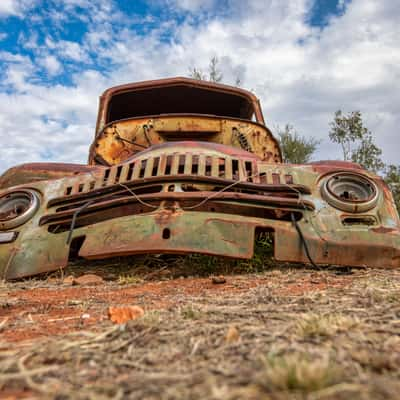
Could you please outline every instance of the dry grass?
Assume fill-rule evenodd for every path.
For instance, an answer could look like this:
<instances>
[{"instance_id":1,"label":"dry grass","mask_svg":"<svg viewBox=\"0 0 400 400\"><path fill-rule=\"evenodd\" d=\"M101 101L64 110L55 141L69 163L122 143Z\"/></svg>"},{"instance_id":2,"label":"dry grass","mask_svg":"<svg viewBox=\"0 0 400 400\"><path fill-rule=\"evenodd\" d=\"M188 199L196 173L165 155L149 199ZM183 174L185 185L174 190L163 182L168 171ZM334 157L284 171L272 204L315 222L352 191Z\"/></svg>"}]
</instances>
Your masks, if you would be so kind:
<instances>
[{"instance_id":1,"label":"dry grass","mask_svg":"<svg viewBox=\"0 0 400 400\"><path fill-rule=\"evenodd\" d=\"M341 332L345 332L359 325L360 322L358 318L341 314L318 314L313 312L311 313L302 314L298 319L295 326L296 333L303 338L330 337Z\"/></svg>"},{"instance_id":2,"label":"dry grass","mask_svg":"<svg viewBox=\"0 0 400 400\"><path fill-rule=\"evenodd\" d=\"M309 356L301 353L296 353L282 356L270 355L265 359L265 370L262 374L260 385L267 391L272 391L276 390L293 392L298 391L309 393L315 391L320 390L333 385L343 379L343 374L339 367L327 357L312 360Z\"/></svg>"},{"instance_id":3,"label":"dry grass","mask_svg":"<svg viewBox=\"0 0 400 400\"><path fill-rule=\"evenodd\" d=\"M146 311L142 318L116 327L107 320L100 321L95 330L48 338L30 343L0 343L0 397L6 394L37 399L189 399L232 400L241 399L378 400L396 400L400 391L400 272L375 270L357 271L351 275L338 276L332 271L287 268L227 278L227 285L214 285L208 293L175 290L168 294L168 306L152 311L143 297L140 304ZM0 296L7 304L3 310L17 310L22 304L12 296L18 290L40 286L56 290L49 281L29 281L3 284L0 288ZM97 303L89 299L78 301L71 299L64 306L106 311L108 304ZM26 322L26 329L33 329L28 316L17 314L3 326L3 332ZM112 289L127 290L138 285L136 279L119 287L120 268L116 267L115 279L107 283ZM147 269L125 272L145 280L158 278L156 274L150 275ZM107 290L107 286L95 290Z\"/></svg>"},{"instance_id":4,"label":"dry grass","mask_svg":"<svg viewBox=\"0 0 400 400\"><path fill-rule=\"evenodd\" d=\"M118 283L121 285L133 285L140 284L144 282L143 278L139 276L127 274L122 274L118 276Z\"/></svg>"},{"instance_id":5,"label":"dry grass","mask_svg":"<svg viewBox=\"0 0 400 400\"><path fill-rule=\"evenodd\" d=\"M180 311L183 318L188 319L199 319L201 318L203 314L201 310L200 309L193 306L192 304L189 304L182 307L181 307Z\"/></svg>"}]
</instances>

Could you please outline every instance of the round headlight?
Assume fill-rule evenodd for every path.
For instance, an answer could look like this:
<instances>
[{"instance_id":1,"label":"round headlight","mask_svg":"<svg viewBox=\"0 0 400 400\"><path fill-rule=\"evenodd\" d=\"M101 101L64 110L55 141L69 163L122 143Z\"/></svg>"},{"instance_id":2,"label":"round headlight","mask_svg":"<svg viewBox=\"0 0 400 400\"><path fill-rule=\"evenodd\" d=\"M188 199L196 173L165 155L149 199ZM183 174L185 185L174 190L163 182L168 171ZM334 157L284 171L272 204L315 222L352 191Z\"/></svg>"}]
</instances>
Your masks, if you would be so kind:
<instances>
[{"instance_id":1,"label":"round headlight","mask_svg":"<svg viewBox=\"0 0 400 400\"><path fill-rule=\"evenodd\" d=\"M40 203L39 196L36 191L28 189L20 189L18 190L7 193L0 197L0 229L11 229L21 225L28 221L35 213L39 207Z\"/></svg>"},{"instance_id":2,"label":"round headlight","mask_svg":"<svg viewBox=\"0 0 400 400\"><path fill-rule=\"evenodd\" d=\"M374 207L378 200L379 191L375 183L367 177L353 173L337 173L326 178L322 185L321 190L323 198L332 206L343 211L355 213L368 211Z\"/></svg>"}]
</instances>

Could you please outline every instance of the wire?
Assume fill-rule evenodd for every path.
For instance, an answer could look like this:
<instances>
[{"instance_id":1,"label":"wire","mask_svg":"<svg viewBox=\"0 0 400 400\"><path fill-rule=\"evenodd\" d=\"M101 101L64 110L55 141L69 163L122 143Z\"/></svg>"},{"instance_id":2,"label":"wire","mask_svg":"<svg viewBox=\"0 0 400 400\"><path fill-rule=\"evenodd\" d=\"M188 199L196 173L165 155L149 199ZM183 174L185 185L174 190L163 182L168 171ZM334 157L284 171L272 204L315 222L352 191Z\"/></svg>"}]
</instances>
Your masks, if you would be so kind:
<instances>
[{"instance_id":1,"label":"wire","mask_svg":"<svg viewBox=\"0 0 400 400\"><path fill-rule=\"evenodd\" d=\"M140 197L132 190L127 186L123 184L118 182L117 184L122 187L126 189L138 202L145 206L156 209L160 206L155 206L140 199Z\"/></svg>"},{"instance_id":2,"label":"wire","mask_svg":"<svg viewBox=\"0 0 400 400\"><path fill-rule=\"evenodd\" d=\"M145 146L138 143L137 142L126 139L121 136L116 126L114 126L114 133L116 134L117 138L117 140L124 142L126 142L132 145L133 145L146 149L149 147L147 146ZM149 143L149 141L147 135L146 134L146 138Z\"/></svg>"},{"instance_id":3,"label":"wire","mask_svg":"<svg viewBox=\"0 0 400 400\"><path fill-rule=\"evenodd\" d=\"M245 180L240 180L236 181L229 185L224 187L220 190L211 194L204 199L202 201L195 205L183 208L184 209L189 210L197 208L201 206L208 201L213 198L218 196L221 193L227 190L240 183L246 182L248 179L253 178L261 174L259 173L252 175L245 178Z\"/></svg>"},{"instance_id":4,"label":"wire","mask_svg":"<svg viewBox=\"0 0 400 400\"><path fill-rule=\"evenodd\" d=\"M129 143L129 144L137 146L141 148L147 149L149 147L140 144L136 142L128 140L129 139L122 138L120 135L119 137L118 135L117 140Z\"/></svg>"},{"instance_id":5,"label":"wire","mask_svg":"<svg viewBox=\"0 0 400 400\"><path fill-rule=\"evenodd\" d=\"M213 198L217 197L221 193L222 193L235 186L241 183L247 182L248 180L257 177L263 173L257 173L252 175L248 176L244 179L236 181L230 184L211 194L198 203L192 206L182 207L183 210L192 210L201 206ZM135 192L126 185L118 182L117 184L122 187L126 189L138 202L145 206L156 209L160 206L155 206L142 200ZM293 190L299 194L299 202L303 207L306 211L306 208L302 201L300 200L301 194L297 189L293 188L289 185L285 185L289 188Z\"/></svg>"},{"instance_id":6,"label":"wire","mask_svg":"<svg viewBox=\"0 0 400 400\"><path fill-rule=\"evenodd\" d=\"M191 210L197 208L201 206L211 199L218 196L221 193L227 190L240 183L246 182L248 179L253 178L259 175L259 173L246 177L244 180L239 180L232 183L213 193L195 205L182 208L184 210ZM143 205L146 206L156 209L160 206L155 206L144 201L140 199L140 197L135 193L127 186L121 183L117 184L125 188L129 193L133 195L135 199Z\"/></svg>"},{"instance_id":7,"label":"wire","mask_svg":"<svg viewBox=\"0 0 400 400\"><path fill-rule=\"evenodd\" d=\"M74 228L75 228L76 220L78 215L90 205L95 201L93 200L91 200L87 202L81 207L74 212L70 227L70 228L66 243L68 245L70 244Z\"/></svg>"},{"instance_id":8,"label":"wire","mask_svg":"<svg viewBox=\"0 0 400 400\"><path fill-rule=\"evenodd\" d=\"M303 246L308 259L312 266L317 269L320 269L315 263L312 258L309 251L308 246L302 232L300 227L295 217L294 213L291 213L291 218L292 222L296 229L296 230L298 233L301 240L301 242Z\"/></svg>"}]
</instances>

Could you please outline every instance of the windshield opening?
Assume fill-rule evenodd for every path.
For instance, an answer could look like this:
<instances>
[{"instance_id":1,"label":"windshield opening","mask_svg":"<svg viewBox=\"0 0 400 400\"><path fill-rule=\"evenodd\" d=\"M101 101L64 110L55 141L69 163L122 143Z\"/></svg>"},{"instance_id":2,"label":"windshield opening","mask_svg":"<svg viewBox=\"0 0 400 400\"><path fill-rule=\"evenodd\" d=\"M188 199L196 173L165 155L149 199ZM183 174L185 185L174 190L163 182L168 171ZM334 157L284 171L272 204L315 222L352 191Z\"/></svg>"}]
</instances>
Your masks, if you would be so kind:
<instances>
[{"instance_id":1,"label":"windshield opening","mask_svg":"<svg viewBox=\"0 0 400 400\"><path fill-rule=\"evenodd\" d=\"M137 117L150 116L165 114L199 114L238 118L252 120L254 112L251 102L246 98L238 95L225 92L184 85L177 85L175 86L157 87L146 89L124 92L113 96L110 101L108 108L107 123L118 120Z\"/></svg>"}]
</instances>

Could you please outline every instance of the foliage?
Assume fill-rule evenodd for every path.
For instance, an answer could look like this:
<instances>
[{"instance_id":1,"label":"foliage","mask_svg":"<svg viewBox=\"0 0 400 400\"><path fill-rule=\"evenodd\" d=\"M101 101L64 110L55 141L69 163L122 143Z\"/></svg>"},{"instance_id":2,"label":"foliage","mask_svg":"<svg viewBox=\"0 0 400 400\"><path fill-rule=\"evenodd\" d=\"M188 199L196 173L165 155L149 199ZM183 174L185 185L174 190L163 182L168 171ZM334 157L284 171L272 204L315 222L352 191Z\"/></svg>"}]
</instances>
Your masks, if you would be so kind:
<instances>
[{"instance_id":1,"label":"foliage","mask_svg":"<svg viewBox=\"0 0 400 400\"><path fill-rule=\"evenodd\" d=\"M189 72L189 76L192 78L200 80L204 80L212 82L219 83L221 82L223 78L223 74L219 68L218 64L219 60L217 56L215 56L210 59L210 61L208 69L208 74L203 72L202 70L195 67L190 68Z\"/></svg>"},{"instance_id":2,"label":"foliage","mask_svg":"<svg viewBox=\"0 0 400 400\"><path fill-rule=\"evenodd\" d=\"M386 166L385 171L384 179L387 184L391 190L394 198L394 201L398 210L400 210L400 166L391 164Z\"/></svg>"},{"instance_id":3,"label":"foliage","mask_svg":"<svg viewBox=\"0 0 400 400\"><path fill-rule=\"evenodd\" d=\"M334 120L330 123L331 129L329 133L329 137L333 142L337 143L341 146L343 154L344 161L352 161L359 164L363 167L374 172L378 172L384 168L384 164L381 158L382 150L374 144L372 134L364 125L362 119L361 111L354 111L346 115L343 114L341 110L335 112Z\"/></svg>"},{"instance_id":4,"label":"foliage","mask_svg":"<svg viewBox=\"0 0 400 400\"><path fill-rule=\"evenodd\" d=\"M291 125L287 124L282 131L278 126L278 135L283 158L283 161L287 163L301 164L306 163L310 161L320 142L320 141L312 137L308 138L299 135Z\"/></svg>"}]
</instances>

